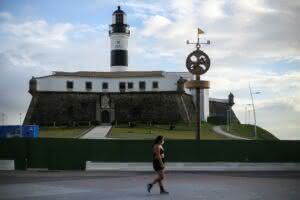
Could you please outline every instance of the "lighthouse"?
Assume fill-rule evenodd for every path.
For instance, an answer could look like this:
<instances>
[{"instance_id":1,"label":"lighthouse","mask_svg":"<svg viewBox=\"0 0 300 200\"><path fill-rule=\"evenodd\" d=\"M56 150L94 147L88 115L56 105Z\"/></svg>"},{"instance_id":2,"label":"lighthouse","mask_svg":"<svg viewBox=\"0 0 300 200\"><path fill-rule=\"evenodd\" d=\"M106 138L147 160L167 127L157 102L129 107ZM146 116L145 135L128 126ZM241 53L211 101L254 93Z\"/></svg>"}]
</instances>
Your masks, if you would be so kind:
<instances>
[{"instance_id":1,"label":"lighthouse","mask_svg":"<svg viewBox=\"0 0 300 200\"><path fill-rule=\"evenodd\" d=\"M123 10L122 11L120 6L118 6L118 8L112 15L112 23L109 27L109 34L111 42L111 71L127 71L128 65L128 40L130 33L129 29L129 25L127 23L127 18L126 14Z\"/></svg>"}]
</instances>

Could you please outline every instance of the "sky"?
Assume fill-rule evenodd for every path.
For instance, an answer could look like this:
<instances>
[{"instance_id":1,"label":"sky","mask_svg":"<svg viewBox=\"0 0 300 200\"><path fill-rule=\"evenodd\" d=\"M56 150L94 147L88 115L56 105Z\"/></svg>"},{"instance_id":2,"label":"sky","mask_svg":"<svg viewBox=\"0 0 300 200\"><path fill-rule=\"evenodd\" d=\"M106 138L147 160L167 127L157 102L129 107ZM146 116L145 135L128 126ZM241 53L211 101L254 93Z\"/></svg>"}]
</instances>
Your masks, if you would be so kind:
<instances>
[{"instance_id":1,"label":"sky","mask_svg":"<svg viewBox=\"0 0 300 200\"><path fill-rule=\"evenodd\" d=\"M166 0L148 1L129 0L125 1L85 0L0 0L0 120L6 124L19 124L23 119L27 111L31 98L28 92L29 81L32 76L39 76L48 75L55 71L110 71L110 43L108 31L112 13L119 3L126 13L131 32L129 43L129 70L157 70L186 72L185 61L186 57L195 47L191 45L186 45L186 40L195 41L198 26L206 33L201 36L201 41L211 40L211 45L202 45L202 49L210 56L211 62L210 69L202 78L211 82L210 97L219 98L226 98L231 91L235 97L235 104L233 108L242 123L253 123L252 108L248 105L251 101L249 90L249 83L254 92L262 92L254 96L257 124L281 139L290 140L300 139L300 1L290 0L197 0ZM250 110L250 120L245 118L245 110Z\"/></svg>"}]
</instances>

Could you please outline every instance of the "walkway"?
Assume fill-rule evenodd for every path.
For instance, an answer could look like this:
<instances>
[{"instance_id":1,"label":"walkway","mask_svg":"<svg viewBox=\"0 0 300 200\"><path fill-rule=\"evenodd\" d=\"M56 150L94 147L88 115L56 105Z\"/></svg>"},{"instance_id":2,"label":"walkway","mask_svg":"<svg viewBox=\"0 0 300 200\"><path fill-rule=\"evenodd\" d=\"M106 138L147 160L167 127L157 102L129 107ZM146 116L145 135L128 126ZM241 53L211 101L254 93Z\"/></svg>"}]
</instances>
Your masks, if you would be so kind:
<instances>
[{"instance_id":1,"label":"walkway","mask_svg":"<svg viewBox=\"0 0 300 200\"><path fill-rule=\"evenodd\" d=\"M221 126L214 126L213 129L213 131L217 133L218 134L220 134L233 139L244 140L251 140L251 139L240 137L229 133L222 130Z\"/></svg>"},{"instance_id":2,"label":"walkway","mask_svg":"<svg viewBox=\"0 0 300 200\"><path fill-rule=\"evenodd\" d=\"M95 171L91 172L73 171L0 171L0 196L2 200L83 200L81 199L90 200L142 200L156 200L160 199L169 200L251 200L267 200L265 199L280 200L284 199L293 200L299 200L300 194L300 172L195 172L166 172L165 187L171 193L168 195L160 195L158 185L155 184L150 194L146 191L146 184L153 180L155 176L155 172L111 172Z\"/></svg>"},{"instance_id":3,"label":"walkway","mask_svg":"<svg viewBox=\"0 0 300 200\"><path fill-rule=\"evenodd\" d=\"M102 126L97 126L92 129L86 133L86 134L81 137L81 139L108 139L110 138L106 138L106 136L109 132L111 130L112 126L108 125L100 125Z\"/></svg>"},{"instance_id":4,"label":"walkway","mask_svg":"<svg viewBox=\"0 0 300 200\"><path fill-rule=\"evenodd\" d=\"M166 167L168 171L193 172L216 172L220 171L224 172L241 171L245 172L248 171L274 171L278 172L281 171L300 172L300 163L266 163L236 162L177 162L167 162ZM86 170L89 171L101 170L102 171L140 171L149 172L153 171L152 164L153 163L147 162L96 162L86 161Z\"/></svg>"}]
</instances>

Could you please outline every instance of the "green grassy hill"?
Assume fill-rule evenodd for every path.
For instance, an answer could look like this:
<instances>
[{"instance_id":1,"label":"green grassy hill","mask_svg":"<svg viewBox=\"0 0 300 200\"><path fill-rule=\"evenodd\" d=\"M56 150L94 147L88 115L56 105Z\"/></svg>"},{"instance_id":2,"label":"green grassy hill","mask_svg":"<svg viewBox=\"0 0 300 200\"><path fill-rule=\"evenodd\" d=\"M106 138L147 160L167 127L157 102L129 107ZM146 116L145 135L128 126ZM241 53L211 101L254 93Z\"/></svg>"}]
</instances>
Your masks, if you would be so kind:
<instances>
[{"instance_id":1,"label":"green grassy hill","mask_svg":"<svg viewBox=\"0 0 300 200\"><path fill-rule=\"evenodd\" d=\"M195 139L195 123L188 124L184 123L177 123L172 131L169 124L156 124L154 125L139 123L134 127L129 127L128 124L118 124L117 126L113 126L112 131L111 138L136 139L154 139L156 136L161 135L168 139ZM83 132L91 127L85 126L87 127L40 127L40 133L39 137L69 138L77 138L81 136ZM201 124L201 131L200 138L203 140L222 140L231 139L231 138L215 133L212 128L215 126L209 123L203 122ZM254 129L253 125L233 124L228 132L231 134L251 139L254 139L253 134ZM258 135L257 139L264 140L279 140L269 132L257 126L257 131ZM220 127L227 133L227 128L225 124Z\"/></svg>"},{"instance_id":2,"label":"green grassy hill","mask_svg":"<svg viewBox=\"0 0 300 200\"><path fill-rule=\"evenodd\" d=\"M65 126L61 127L49 127L41 126L40 129L39 137L43 137L64 138L78 138L83 132L89 128L88 126L84 127L69 127Z\"/></svg>"},{"instance_id":3,"label":"green grassy hill","mask_svg":"<svg viewBox=\"0 0 300 200\"><path fill-rule=\"evenodd\" d=\"M250 139L254 139L254 125L242 124L232 124L230 127L229 131L227 131L227 127L228 126L224 125L221 126L223 130L237 136L244 137ZM257 127L257 139L262 140L279 140L275 136L266 130L258 126Z\"/></svg>"},{"instance_id":4,"label":"green grassy hill","mask_svg":"<svg viewBox=\"0 0 300 200\"><path fill-rule=\"evenodd\" d=\"M157 135L162 135L166 138L171 139L195 139L195 124L188 124L180 123L175 125L174 129L172 130L169 129L170 126L166 124L162 125L152 125L152 126L145 124L137 124L137 126L131 128L126 124L117 125L112 128L112 132L111 137L115 138L119 138L142 139L154 139ZM213 140L228 139L227 137L217 134L212 130L212 125L202 121L201 132L201 136L200 134L201 139Z\"/></svg>"}]
</instances>

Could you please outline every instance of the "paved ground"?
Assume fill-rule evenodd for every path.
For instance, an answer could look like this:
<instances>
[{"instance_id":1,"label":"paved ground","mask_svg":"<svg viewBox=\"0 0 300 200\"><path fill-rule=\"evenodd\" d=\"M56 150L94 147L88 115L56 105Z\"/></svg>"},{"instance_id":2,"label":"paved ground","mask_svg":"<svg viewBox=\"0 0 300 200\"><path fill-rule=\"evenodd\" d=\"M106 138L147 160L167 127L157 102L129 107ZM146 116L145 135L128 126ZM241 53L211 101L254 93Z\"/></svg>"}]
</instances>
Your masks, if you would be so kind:
<instances>
[{"instance_id":1,"label":"paved ground","mask_svg":"<svg viewBox=\"0 0 300 200\"><path fill-rule=\"evenodd\" d=\"M111 126L109 125L100 125L102 126L97 126L92 129L80 138L85 139L107 139L106 136L110 130L111 128Z\"/></svg>"},{"instance_id":2,"label":"paved ground","mask_svg":"<svg viewBox=\"0 0 300 200\"><path fill-rule=\"evenodd\" d=\"M0 171L0 200L12 199L35 200L83 200L120 199L125 200L148 199L171 199L186 200L190 199L213 200L265 200L269 199L276 200L300 200L300 172L230 172L167 172L165 184L167 189L170 193L169 195L160 195L156 184L151 194L146 193L145 186L154 176L154 172L126 172L116 171L110 172L96 171L92 172L74 171Z\"/></svg>"},{"instance_id":3,"label":"paved ground","mask_svg":"<svg viewBox=\"0 0 300 200\"><path fill-rule=\"evenodd\" d=\"M237 136L229 133L222 130L221 126L214 126L213 129L213 131L217 133L228 137L233 139L246 140L250 140L250 139Z\"/></svg>"},{"instance_id":4,"label":"paved ground","mask_svg":"<svg viewBox=\"0 0 300 200\"><path fill-rule=\"evenodd\" d=\"M218 172L218 171L223 172L227 171L228 172L237 171L235 172L242 171L281 171L300 172L300 163L257 163L243 162L245 163L239 162L183 162L167 162L166 166L169 171L176 171L197 172L201 171ZM127 162L119 163L113 162L115 163L105 162L92 162L88 161L86 164L86 170L110 171L114 170L121 171L145 171L152 172L152 163L146 162Z\"/></svg>"}]
</instances>

